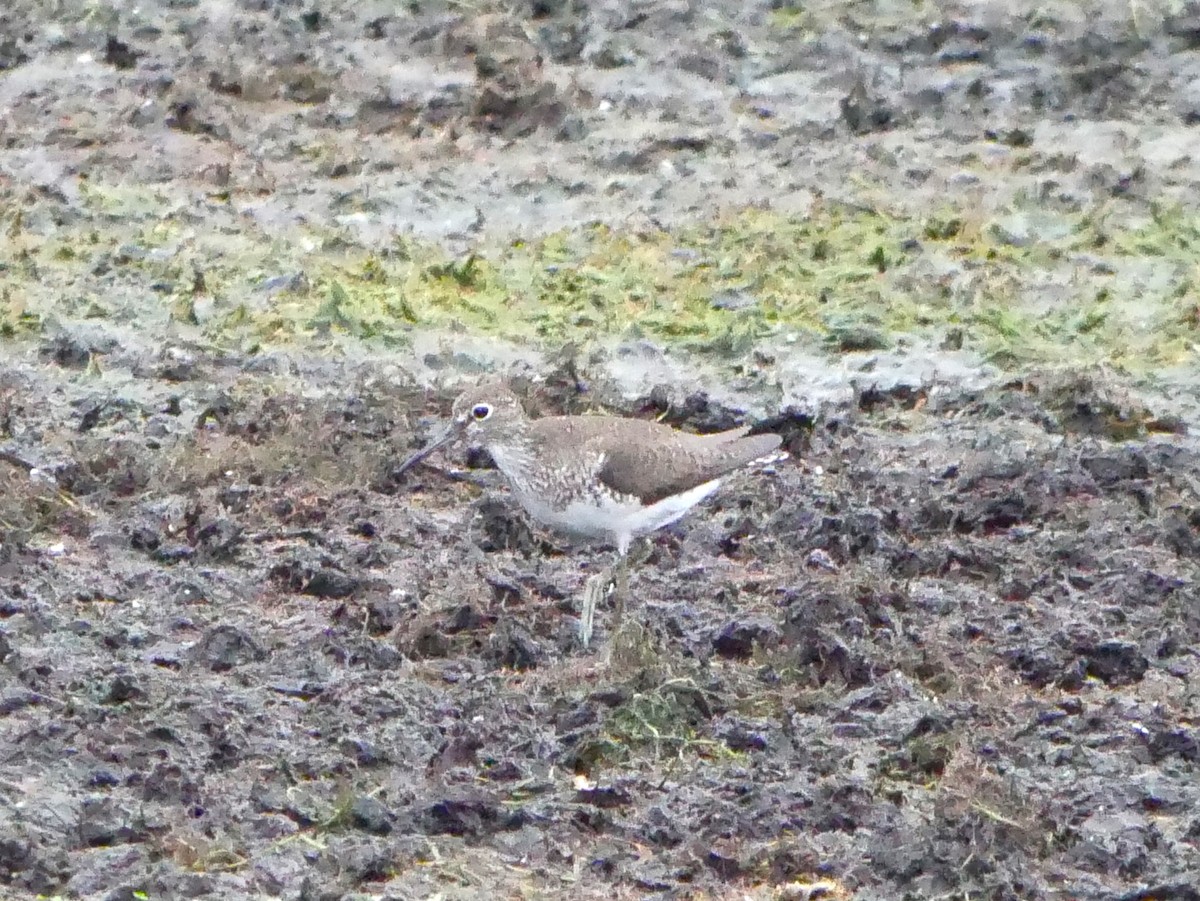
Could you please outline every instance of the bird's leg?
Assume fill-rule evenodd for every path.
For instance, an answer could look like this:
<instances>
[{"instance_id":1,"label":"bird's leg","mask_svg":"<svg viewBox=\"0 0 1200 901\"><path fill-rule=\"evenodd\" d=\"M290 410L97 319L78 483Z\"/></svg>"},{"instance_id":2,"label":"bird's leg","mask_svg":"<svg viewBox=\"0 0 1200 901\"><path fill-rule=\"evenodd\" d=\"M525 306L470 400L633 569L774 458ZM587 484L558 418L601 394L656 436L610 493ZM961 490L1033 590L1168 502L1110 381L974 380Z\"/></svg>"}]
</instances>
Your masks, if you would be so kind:
<instances>
[{"instance_id":1,"label":"bird's leg","mask_svg":"<svg viewBox=\"0 0 1200 901\"><path fill-rule=\"evenodd\" d=\"M629 583L631 566L644 561L647 556L644 550L649 545L640 545L637 553L630 555L628 546L621 548L612 568L612 576L614 584L614 611L610 637L604 659L606 664L611 666L615 661L622 670L638 671L653 665L656 652L648 640L648 631L637 616L630 617L629 623L625 621L626 606L629 602Z\"/></svg>"},{"instance_id":2,"label":"bird's leg","mask_svg":"<svg viewBox=\"0 0 1200 901\"><path fill-rule=\"evenodd\" d=\"M619 630L622 624L624 616L629 584L629 573L627 549L623 549L618 552L616 561L610 571L614 590L614 612L611 633L615 635Z\"/></svg>"},{"instance_id":3,"label":"bird's leg","mask_svg":"<svg viewBox=\"0 0 1200 901\"><path fill-rule=\"evenodd\" d=\"M619 542L614 563L587 580L581 610L579 634L582 645L587 649L593 632L595 609L611 587L614 598L614 612L610 632L614 637L619 631L623 622L629 590L629 546L627 542Z\"/></svg>"},{"instance_id":4,"label":"bird's leg","mask_svg":"<svg viewBox=\"0 0 1200 901\"><path fill-rule=\"evenodd\" d=\"M590 644L590 639L593 633L595 610L608 591L613 579L613 572L611 566L606 568L588 578L585 584L581 607L579 630L579 636L581 644L586 650Z\"/></svg>"}]
</instances>

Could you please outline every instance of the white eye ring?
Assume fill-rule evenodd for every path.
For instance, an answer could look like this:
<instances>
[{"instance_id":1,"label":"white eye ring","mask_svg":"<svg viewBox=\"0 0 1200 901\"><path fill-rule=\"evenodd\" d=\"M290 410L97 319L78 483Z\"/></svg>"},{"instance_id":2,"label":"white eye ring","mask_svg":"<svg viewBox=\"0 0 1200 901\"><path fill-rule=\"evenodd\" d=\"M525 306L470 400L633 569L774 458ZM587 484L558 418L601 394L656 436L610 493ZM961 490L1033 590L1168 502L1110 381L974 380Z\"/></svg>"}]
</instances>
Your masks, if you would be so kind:
<instances>
[{"instance_id":1,"label":"white eye ring","mask_svg":"<svg viewBox=\"0 0 1200 901\"><path fill-rule=\"evenodd\" d=\"M471 411L471 415L474 420L480 422L485 420L490 417L492 410L491 406L484 404L477 404Z\"/></svg>"}]
</instances>

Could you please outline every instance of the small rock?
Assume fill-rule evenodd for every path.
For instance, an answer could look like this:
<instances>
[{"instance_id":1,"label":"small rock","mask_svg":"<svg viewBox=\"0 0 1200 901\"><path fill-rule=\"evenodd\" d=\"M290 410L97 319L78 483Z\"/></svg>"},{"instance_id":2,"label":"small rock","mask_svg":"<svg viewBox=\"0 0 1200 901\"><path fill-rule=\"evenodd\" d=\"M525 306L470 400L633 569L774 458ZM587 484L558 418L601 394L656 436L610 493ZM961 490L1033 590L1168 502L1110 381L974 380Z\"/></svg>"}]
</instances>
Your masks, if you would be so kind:
<instances>
[{"instance_id":1,"label":"small rock","mask_svg":"<svg viewBox=\"0 0 1200 901\"><path fill-rule=\"evenodd\" d=\"M875 131L886 130L892 126L894 117L891 109L883 98L869 94L864 83L860 80L847 96L839 101L841 117L854 134L865 134Z\"/></svg>"},{"instance_id":2,"label":"small rock","mask_svg":"<svg viewBox=\"0 0 1200 901\"><path fill-rule=\"evenodd\" d=\"M736 311L748 309L758 306L760 302L759 298L744 289L725 289L715 293L712 297L710 302L713 309Z\"/></svg>"},{"instance_id":3,"label":"small rock","mask_svg":"<svg viewBox=\"0 0 1200 901\"><path fill-rule=\"evenodd\" d=\"M0 39L0 71L13 69L29 61L30 57L20 47L16 41L11 38Z\"/></svg>"},{"instance_id":4,"label":"small rock","mask_svg":"<svg viewBox=\"0 0 1200 901\"><path fill-rule=\"evenodd\" d=\"M125 820L125 816L120 806L108 798L90 798L83 802L77 827L77 835L82 846L93 848L125 843L137 840L136 832Z\"/></svg>"},{"instance_id":5,"label":"small rock","mask_svg":"<svg viewBox=\"0 0 1200 901\"><path fill-rule=\"evenodd\" d=\"M745 620L735 620L727 624L713 641L714 650L723 657L747 659L752 655L755 643L766 648L777 643L781 634L778 626L764 617Z\"/></svg>"},{"instance_id":6,"label":"small rock","mask_svg":"<svg viewBox=\"0 0 1200 901\"><path fill-rule=\"evenodd\" d=\"M264 279L256 286L257 290L270 295L281 293L289 293L300 294L305 292L308 288L309 284L306 274L302 271L288 274L272 276Z\"/></svg>"},{"instance_id":7,"label":"small rock","mask_svg":"<svg viewBox=\"0 0 1200 901\"><path fill-rule=\"evenodd\" d=\"M483 534L477 542L477 546L483 551L489 553L508 550L512 550L527 556L536 548L536 538L526 520L512 504L498 498L486 498L476 506L478 520L481 524Z\"/></svg>"},{"instance_id":8,"label":"small rock","mask_svg":"<svg viewBox=\"0 0 1200 901\"><path fill-rule=\"evenodd\" d=\"M50 361L63 368L76 369L84 369L90 361L93 349L76 338L65 334L60 334L43 344L39 350L39 356L44 360Z\"/></svg>"},{"instance_id":9,"label":"small rock","mask_svg":"<svg viewBox=\"0 0 1200 901\"><path fill-rule=\"evenodd\" d=\"M1138 890L1116 897L1115 901L1200 901L1200 891L1194 885L1182 882L1168 884L1164 883Z\"/></svg>"},{"instance_id":10,"label":"small rock","mask_svg":"<svg viewBox=\"0 0 1200 901\"><path fill-rule=\"evenodd\" d=\"M350 820L354 827L376 835L385 835L391 833L393 815L389 809L377 799L367 796L360 796L354 801L350 810Z\"/></svg>"},{"instance_id":11,"label":"small rock","mask_svg":"<svg viewBox=\"0 0 1200 901\"><path fill-rule=\"evenodd\" d=\"M577 790L576 798L579 802L603 809L622 807L629 805L632 801L630 793L626 790L617 786L608 786L604 787L587 787Z\"/></svg>"},{"instance_id":12,"label":"small rock","mask_svg":"<svg viewBox=\"0 0 1200 901\"><path fill-rule=\"evenodd\" d=\"M205 634L189 651L189 658L194 662L207 667L214 672L223 672L243 664L263 659L266 654L257 643L246 633L231 625L220 625L208 630Z\"/></svg>"},{"instance_id":13,"label":"small rock","mask_svg":"<svg viewBox=\"0 0 1200 901\"><path fill-rule=\"evenodd\" d=\"M734 752L760 751L764 750L769 746L766 737L760 732L751 728L745 723L734 721L725 724L717 730L717 736Z\"/></svg>"},{"instance_id":14,"label":"small rock","mask_svg":"<svg viewBox=\"0 0 1200 901\"><path fill-rule=\"evenodd\" d=\"M1157 764L1167 757L1172 756L1177 756L1183 760L1194 763L1200 760L1200 744L1195 734L1185 729L1157 731L1151 738L1149 742L1149 749L1152 760Z\"/></svg>"},{"instance_id":15,"label":"small rock","mask_svg":"<svg viewBox=\"0 0 1200 901\"><path fill-rule=\"evenodd\" d=\"M1081 458L1080 464L1101 486L1111 486L1124 481L1146 479L1149 475L1149 467L1145 456L1137 451L1120 450L1110 453L1102 453Z\"/></svg>"},{"instance_id":16,"label":"small rock","mask_svg":"<svg viewBox=\"0 0 1200 901\"><path fill-rule=\"evenodd\" d=\"M492 633L489 643L489 657L502 667L520 671L534 669L544 660L545 652L533 637L524 627L505 620L501 627Z\"/></svg>"},{"instance_id":17,"label":"small rock","mask_svg":"<svg viewBox=\"0 0 1200 901\"><path fill-rule=\"evenodd\" d=\"M197 551L201 553L206 560L215 561L229 561L235 558L242 542L243 530L236 522L221 516L204 524L195 533L194 545Z\"/></svg>"},{"instance_id":18,"label":"small rock","mask_svg":"<svg viewBox=\"0 0 1200 901\"><path fill-rule=\"evenodd\" d=\"M162 543L162 534L155 524L148 522L142 522L131 527L129 534L129 545L135 550L151 552L156 551Z\"/></svg>"},{"instance_id":19,"label":"small rock","mask_svg":"<svg viewBox=\"0 0 1200 901\"><path fill-rule=\"evenodd\" d=\"M631 51L614 38L606 38L597 47L587 54L587 61L598 69L615 69L632 65L635 61Z\"/></svg>"},{"instance_id":20,"label":"small rock","mask_svg":"<svg viewBox=\"0 0 1200 901\"><path fill-rule=\"evenodd\" d=\"M118 675L111 682L104 703L115 704L121 704L142 696L143 692L133 677L126 675Z\"/></svg>"},{"instance_id":21,"label":"small rock","mask_svg":"<svg viewBox=\"0 0 1200 901\"><path fill-rule=\"evenodd\" d=\"M104 58L104 62L120 70L136 68L138 58L144 54L140 51L134 50L127 44L119 40L115 36L110 34L107 38Z\"/></svg>"},{"instance_id":22,"label":"small rock","mask_svg":"<svg viewBox=\"0 0 1200 901\"><path fill-rule=\"evenodd\" d=\"M364 739L348 738L340 742L339 749L342 753L354 760L355 764L361 767L370 766L388 762L390 758L372 743Z\"/></svg>"},{"instance_id":23,"label":"small rock","mask_svg":"<svg viewBox=\"0 0 1200 901\"><path fill-rule=\"evenodd\" d=\"M254 493L254 488L246 485L230 485L218 492L218 502L229 512L233 514L245 512Z\"/></svg>"},{"instance_id":24,"label":"small rock","mask_svg":"<svg viewBox=\"0 0 1200 901\"><path fill-rule=\"evenodd\" d=\"M109 788L117 786L121 783L121 778L111 771L106 769L96 769L91 772L87 778L86 785L92 788Z\"/></svg>"},{"instance_id":25,"label":"small rock","mask_svg":"<svg viewBox=\"0 0 1200 901\"><path fill-rule=\"evenodd\" d=\"M481 835L491 830L501 813L494 804L482 799L444 799L431 805L425 813L426 827L429 834L447 834L457 836Z\"/></svg>"},{"instance_id":26,"label":"small rock","mask_svg":"<svg viewBox=\"0 0 1200 901\"><path fill-rule=\"evenodd\" d=\"M366 604L366 631L371 635L376 636L388 634L411 613L412 607L404 598L388 597L374 599Z\"/></svg>"},{"instance_id":27,"label":"small rock","mask_svg":"<svg viewBox=\"0 0 1200 901\"><path fill-rule=\"evenodd\" d=\"M1084 646L1076 649L1083 659L1086 675L1098 679L1111 686L1127 685L1141 681L1149 666L1148 660L1140 651L1135 643L1112 639Z\"/></svg>"},{"instance_id":28,"label":"small rock","mask_svg":"<svg viewBox=\"0 0 1200 901\"><path fill-rule=\"evenodd\" d=\"M344 598L354 594L360 584L358 580L342 572L329 568L321 568L307 582L300 591L304 594L318 597L333 598Z\"/></svg>"},{"instance_id":29,"label":"small rock","mask_svg":"<svg viewBox=\"0 0 1200 901\"><path fill-rule=\"evenodd\" d=\"M1054 241L1068 237L1073 227L1064 217L1044 215L1035 215L1023 212L1016 212L1000 218L991 223L990 230L995 237L1004 244L1016 247L1027 247L1037 243Z\"/></svg>"},{"instance_id":30,"label":"small rock","mask_svg":"<svg viewBox=\"0 0 1200 901\"><path fill-rule=\"evenodd\" d=\"M23 688L10 687L0 692L0 716L7 716L21 709L34 706L38 703L38 696L33 692Z\"/></svg>"}]
</instances>

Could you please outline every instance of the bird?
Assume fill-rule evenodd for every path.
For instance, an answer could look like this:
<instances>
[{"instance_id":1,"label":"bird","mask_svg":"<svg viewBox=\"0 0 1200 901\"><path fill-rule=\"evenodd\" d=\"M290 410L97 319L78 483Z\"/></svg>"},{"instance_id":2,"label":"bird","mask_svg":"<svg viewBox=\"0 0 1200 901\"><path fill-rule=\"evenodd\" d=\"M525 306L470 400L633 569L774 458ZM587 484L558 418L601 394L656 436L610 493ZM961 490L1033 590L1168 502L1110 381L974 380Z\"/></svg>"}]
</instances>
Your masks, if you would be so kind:
<instances>
[{"instance_id":1,"label":"bird","mask_svg":"<svg viewBox=\"0 0 1200 901\"><path fill-rule=\"evenodd\" d=\"M403 474L441 448L462 437L486 448L523 509L540 525L570 537L602 542L616 549L616 564L588 589L581 618L580 637L585 648L590 640L598 587L615 584L614 630L621 620L627 590L629 549L634 540L673 523L720 488L723 477L750 464L780 460L780 435L769 433L749 435L749 425L711 434L688 433L658 422L610 415L565 415L530 418L507 380L493 378L462 392L453 403L450 423L438 435L395 468L395 477Z\"/></svg>"}]
</instances>

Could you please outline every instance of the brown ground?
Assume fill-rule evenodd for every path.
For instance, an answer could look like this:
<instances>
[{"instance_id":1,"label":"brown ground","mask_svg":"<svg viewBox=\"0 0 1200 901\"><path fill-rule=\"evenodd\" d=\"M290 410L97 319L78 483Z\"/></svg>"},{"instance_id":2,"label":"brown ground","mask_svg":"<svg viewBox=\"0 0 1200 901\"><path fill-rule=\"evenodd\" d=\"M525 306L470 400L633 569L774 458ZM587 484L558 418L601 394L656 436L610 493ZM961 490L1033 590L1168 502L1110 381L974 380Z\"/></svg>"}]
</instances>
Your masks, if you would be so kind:
<instances>
[{"instance_id":1,"label":"brown ground","mask_svg":"<svg viewBox=\"0 0 1200 901\"><path fill-rule=\"evenodd\" d=\"M0 898L529 898L1200 899L1200 754L1196 691L1200 517L1197 447L1167 401L1131 392L1117 374L1043 374L972 388L938 384L861 394L853 406L781 412L765 424L784 435L791 461L741 479L656 540L632 583L642 630L603 667L607 613L591 652L574 640L579 588L604 556L531 531L479 457L447 456L398 482L389 472L449 399L406 386L407 359L281 351L220 354L142 320L96 321L79 314L35 336L0 338ZM1022 131L1092 158L1058 177L1061 191L1185 199L1198 183L1191 163L1163 166L1150 143L1194 138L1197 17L1144 7L1059 5L1050 13L979 3L917 21L911 4L872 6L869 34L857 27L858 5L810 10L814 40L790 45L763 4L534 4L491 13L461 4L142 3L140 8L11 2L0 15L0 188L26 228L47 235L81 217L80 180L135 176L188 205L216 190L254 200L194 207L195 226L234 236L247 223L286 239L295 221L332 219L369 197L374 215L349 221L365 244L405 227L448 244L599 219L685 221L717 206L773 199L786 209L866 168L901 191L946 191L964 139ZM98 264L55 291L161 305L154 286ZM574 373L551 368L531 399L543 411L580 407ZM668 409L668 421L691 429L725 426L741 412L696 399ZM996 202L1028 188L1018 175L978 188ZM1101 122L1130 134L1110 159L1094 135ZM750 127L754 102L771 105L772 134ZM29 264L14 250L0 264L0 279ZM640 397L625 412L651 416L656 405Z\"/></svg>"}]
</instances>

